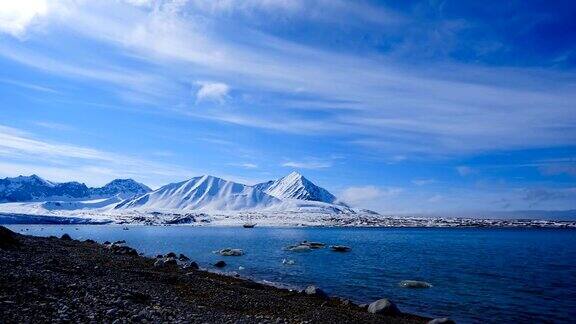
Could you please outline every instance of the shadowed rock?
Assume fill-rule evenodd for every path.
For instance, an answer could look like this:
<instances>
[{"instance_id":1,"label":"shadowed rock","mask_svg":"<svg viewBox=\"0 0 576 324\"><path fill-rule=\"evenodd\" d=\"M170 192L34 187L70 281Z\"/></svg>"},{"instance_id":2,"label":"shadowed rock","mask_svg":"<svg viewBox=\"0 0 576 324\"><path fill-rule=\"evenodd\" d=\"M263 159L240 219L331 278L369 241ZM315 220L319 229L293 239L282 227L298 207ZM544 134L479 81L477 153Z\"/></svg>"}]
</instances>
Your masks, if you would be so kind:
<instances>
[{"instance_id":1,"label":"shadowed rock","mask_svg":"<svg viewBox=\"0 0 576 324\"><path fill-rule=\"evenodd\" d=\"M401 313L395 304L389 300L384 298L376 301L372 303L368 306L368 312L371 313L375 314L392 315L397 315L401 314Z\"/></svg>"},{"instance_id":2,"label":"shadowed rock","mask_svg":"<svg viewBox=\"0 0 576 324\"><path fill-rule=\"evenodd\" d=\"M20 241L16 238L16 234L10 230L5 227L1 226L0 227L0 248L10 248L15 247L20 245Z\"/></svg>"}]
</instances>

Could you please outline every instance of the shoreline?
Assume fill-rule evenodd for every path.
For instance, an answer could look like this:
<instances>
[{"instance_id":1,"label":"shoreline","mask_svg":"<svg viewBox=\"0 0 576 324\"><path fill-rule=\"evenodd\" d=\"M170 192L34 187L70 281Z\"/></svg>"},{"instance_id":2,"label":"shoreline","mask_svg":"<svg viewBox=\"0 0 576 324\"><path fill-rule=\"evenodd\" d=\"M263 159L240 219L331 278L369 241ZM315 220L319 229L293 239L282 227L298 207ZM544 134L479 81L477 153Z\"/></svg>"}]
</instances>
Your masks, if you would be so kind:
<instances>
[{"instance_id":1,"label":"shoreline","mask_svg":"<svg viewBox=\"0 0 576 324\"><path fill-rule=\"evenodd\" d=\"M560 221L529 219L483 219L449 218L424 219L398 218L382 218L381 223L365 224L311 223L297 223L265 222L256 223L256 227L273 228L372 228L497 228L572 229L576 229L576 221ZM241 220L231 222L227 221L199 222L195 220L187 222L151 221L115 221L111 219L97 219L81 216L45 215L36 215L0 212L0 225L99 225L138 226L179 226L202 227L239 227L246 223Z\"/></svg>"},{"instance_id":2,"label":"shoreline","mask_svg":"<svg viewBox=\"0 0 576 324\"><path fill-rule=\"evenodd\" d=\"M49 238L21 235L0 226L0 310L6 323L28 321L111 322L115 320L143 322L149 321L190 322L258 322L283 323L304 322L347 323L427 323L430 318L403 313L388 315L370 313L363 307L341 298L325 296L319 289L308 294L209 271L186 268L173 264L159 268L154 266L159 260L142 256L129 247L114 249L90 240L82 241L53 237ZM10 244L8 236L12 236L16 243Z\"/></svg>"}]
</instances>

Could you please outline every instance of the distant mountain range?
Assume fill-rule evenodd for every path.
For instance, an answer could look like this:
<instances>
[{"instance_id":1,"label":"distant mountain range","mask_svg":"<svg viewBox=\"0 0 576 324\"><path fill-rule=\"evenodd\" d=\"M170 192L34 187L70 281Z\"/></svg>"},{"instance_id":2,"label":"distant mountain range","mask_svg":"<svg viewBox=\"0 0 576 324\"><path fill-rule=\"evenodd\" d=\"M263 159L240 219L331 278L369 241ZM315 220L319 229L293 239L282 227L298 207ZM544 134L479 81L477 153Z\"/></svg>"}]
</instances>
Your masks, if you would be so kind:
<instances>
[{"instance_id":1,"label":"distant mountain range","mask_svg":"<svg viewBox=\"0 0 576 324\"><path fill-rule=\"evenodd\" d=\"M0 179L0 202L17 202L54 200L58 199L63 200L79 200L84 199L107 198L115 196L125 199L150 192L150 188L131 179L117 179L109 183L102 187L95 188L87 187L84 183L74 182L57 183L45 180L36 175Z\"/></svg>"},{"instance_id":2,"label":"distant mountain range","mask_svg":"<svg viewBox=\"0 0 576 324\"><path fill-rule=\"evenodd\" d=\"M72 200L81 200L117 197L122 199L109 200L115 210L134 209L148 210L225 211L260 210L273 207L303 209L316 207L339 212L349 207L325 189L316 185L297 172L293 172L283 178L250 186L208 175L192 178L186 181L168 184L152 191L149 187L130 179L117 179L99 188L89 188L84 184L76 182L57 183L45 180L36 175L0 179L0 202L14 202ZM60 207L72 208L78 206L85 208L87 204L55 204L51 203L42 205L52 209Z\"/></svg>"}]
</instances>

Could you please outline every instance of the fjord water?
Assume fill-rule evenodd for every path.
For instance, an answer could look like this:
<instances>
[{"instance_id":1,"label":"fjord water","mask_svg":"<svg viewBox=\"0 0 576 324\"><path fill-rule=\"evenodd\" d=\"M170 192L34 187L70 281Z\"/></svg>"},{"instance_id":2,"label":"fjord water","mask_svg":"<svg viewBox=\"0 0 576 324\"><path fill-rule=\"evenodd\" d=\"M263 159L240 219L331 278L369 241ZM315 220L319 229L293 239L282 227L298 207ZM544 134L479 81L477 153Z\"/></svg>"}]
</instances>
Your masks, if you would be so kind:
<instances>
[{"instance_id":1,"label":"fjord water","mask_svg":"<svg viewBox=\"0 0 576 324\"><path fill-rule=\"evenodd\" d=\"M127 244L150 256L170 252L183 253L200 263L201 267L213 268L209 265L223 258L228 264L226 271L236 271L242 276L296 288L314 284L331 294L348 298L363 303L386 297L396 302L401 310L434 317L449 316L461 323L512 322L572 322L576 316L576 230L562 229L518 229L426 228L412 229L390 228L282 228L198 227L179 226L161 227L132 226L125 230L118 226L90 225L77 226L15 225L9 228L22 233L43 236L69 234L76 239L93 239L100 242L126 240ZM303 240L349 245L353 251L346 253L331 252L328 248L301 253L282 250L286 246ZM433 284L431 289L410 289L399 287L398 283L403 280L423 280ZM226 247L243 249L247 254L239 257L222 257L211 252ZM295 261L293 265L282 264L283 259Z\"/></svg>"}]
</instances>

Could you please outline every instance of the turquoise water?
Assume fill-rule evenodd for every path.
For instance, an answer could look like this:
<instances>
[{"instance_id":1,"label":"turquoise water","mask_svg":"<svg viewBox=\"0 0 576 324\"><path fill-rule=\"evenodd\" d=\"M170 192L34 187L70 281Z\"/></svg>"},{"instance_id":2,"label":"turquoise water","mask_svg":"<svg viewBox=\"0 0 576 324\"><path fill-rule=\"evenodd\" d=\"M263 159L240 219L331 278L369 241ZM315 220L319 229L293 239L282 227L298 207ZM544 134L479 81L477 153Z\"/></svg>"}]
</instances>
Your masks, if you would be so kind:
<instances>
[{"instance_id":1,"label":"turquoise water","mask_svg":"<svg viewBox=\"0 0 576 324\"><path fill-rule=\"evenodd\" d=\"M576 316L576 230L558 229L457 229L428 228L412 229L388 228L260 228L248 229L228 227L188 227L184 226L158 227L133 226L127 231L118 226L90 225L74 226L48 225L14 225L8 227L24 233L46 236L68 233L75 239L94 239L98 241L126 240L129 245L150 256L169 252L184 253L208 269L214 261L224 259L228 264L227 271L236 271L242 276L294 287L303 287L310 284L317 285L332 295L343 296L362 303L386 297L396 302L402 310L435 317L448 316L463 323L498 322L572 322ZM325 249L297 253L283 250L286 246L303 240L317 241L329 244L344 244L353 248L350 253L338 253ZM401 280L425 280L434 286L428 289L408 289L397 286ZM221 257L211 252L226 247L243 249L247 254L240 257ZM284 265L282 259L294 260L295 265Z\"/></svg>"}]
</instances>

